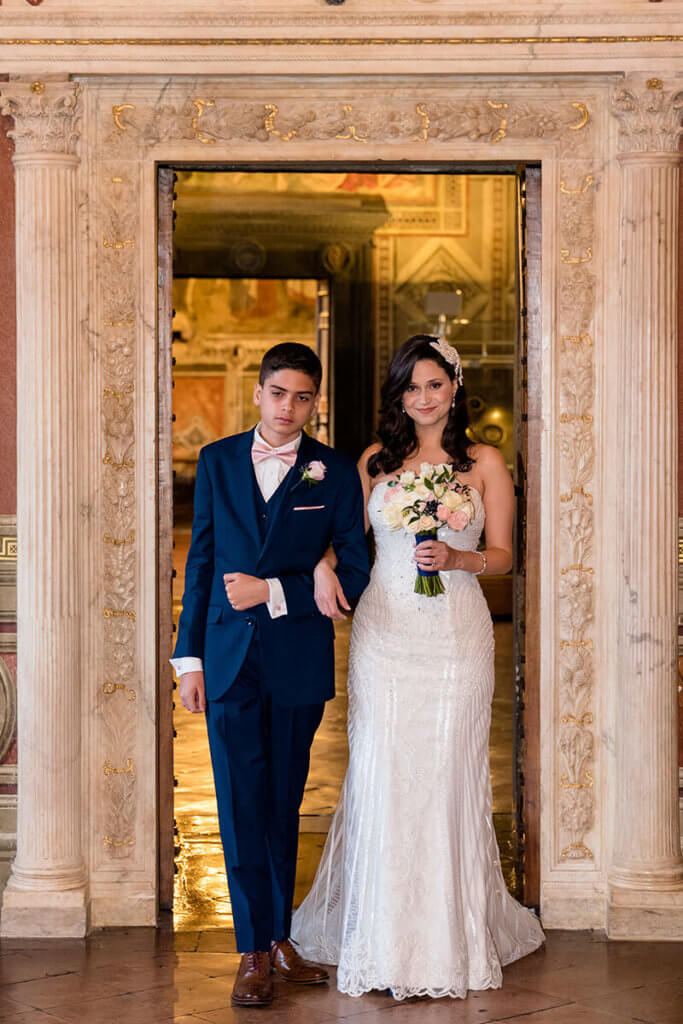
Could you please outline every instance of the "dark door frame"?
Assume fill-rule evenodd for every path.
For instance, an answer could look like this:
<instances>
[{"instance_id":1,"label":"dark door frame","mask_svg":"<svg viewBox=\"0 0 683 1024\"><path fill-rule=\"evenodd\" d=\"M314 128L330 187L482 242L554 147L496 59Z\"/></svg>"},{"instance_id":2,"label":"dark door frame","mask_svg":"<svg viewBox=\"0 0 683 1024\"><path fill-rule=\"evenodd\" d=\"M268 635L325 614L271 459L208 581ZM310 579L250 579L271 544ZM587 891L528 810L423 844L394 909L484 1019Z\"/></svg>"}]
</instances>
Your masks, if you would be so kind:
<instances>
[{"instance_id":1,"label":"dark door frame","mask_svg":"<svg viewBox=\"0 0 683 1024\"><path fill-rule=\"evenodd\" d=\"M519 293L520 309L515 416L519 448L514 480L518 497L515 568L515 687L515 748L514 781L517 804L519 894L528 906L538 906L540 883L540 665L539 590L540 500L541 240L541 172L538 166L503 163L394 162L382 161L271 162L258 161L233 163L178 163L157 165L157 271L158 417L157 422L158 626L158 821L159 908L169 910L173 904L174 853L173 788L173 682L169 659L173 645L172 604L172 371L171 342L173 259L173 189L176 170L309 171L339 170L454 174L514 174L520 183ZM372 437L372 355L364 348L353 361L361 371L360 386L354 397L357 429L344 446Z\"/></svg>"}]
</instances>

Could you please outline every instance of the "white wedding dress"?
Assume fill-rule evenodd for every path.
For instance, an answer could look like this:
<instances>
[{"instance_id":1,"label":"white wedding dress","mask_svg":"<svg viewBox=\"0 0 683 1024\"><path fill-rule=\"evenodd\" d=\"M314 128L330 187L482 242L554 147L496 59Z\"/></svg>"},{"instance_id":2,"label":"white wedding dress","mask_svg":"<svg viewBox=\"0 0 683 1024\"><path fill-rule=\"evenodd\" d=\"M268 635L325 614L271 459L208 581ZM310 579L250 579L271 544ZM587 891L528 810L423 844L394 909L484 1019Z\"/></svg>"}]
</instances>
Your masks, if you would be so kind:
<instances>
[{"instance_id":1,"label":"white wedding dress","mask_svg":"<svg viewBox=\"0 0 683 1024\"><path fill-rule=\"evenodd\" d=\"M503 966L533 951L545 940L537 917L510 897L504 882L493 825L488 746L494 679L494 651L492 619L476 576L461 570L441 573L446 593L433 598L414 594L414 538L403 531L389 531L380 518L387 483L381 481L371 493L368 510L378 550L369 585L361 598L353 619L349 667L349 767L313 887L293 918L292 935L306 958L337 966L338 990L351 995L390 988L396 1000L418 995L464 997L467 991L501 987ZM438 537L454 548L475 550L484 524L483 500L473 489L476 518L462 533L441 526Z\"/></svg>"}]
</instances>

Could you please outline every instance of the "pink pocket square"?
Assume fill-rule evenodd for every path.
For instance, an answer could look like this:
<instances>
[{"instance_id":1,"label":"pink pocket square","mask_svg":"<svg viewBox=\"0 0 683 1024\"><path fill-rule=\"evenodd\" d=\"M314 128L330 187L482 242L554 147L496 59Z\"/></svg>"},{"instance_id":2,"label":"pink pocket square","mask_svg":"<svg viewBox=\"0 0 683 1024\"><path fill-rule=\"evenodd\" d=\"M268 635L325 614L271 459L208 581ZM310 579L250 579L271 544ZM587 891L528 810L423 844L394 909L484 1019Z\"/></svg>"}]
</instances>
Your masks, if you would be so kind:
<instances>
[{"instance_id":1,"label":"pink pocket square","mask_svg":"<svg viewBox=\"0 0 683 1024\"><path fill-rule=\"evenodd\" d=\"M302 506L294 507L293 510L294 511L322 510L326 507L323 504L318 506Z\"/></svg>"}]
</instances>

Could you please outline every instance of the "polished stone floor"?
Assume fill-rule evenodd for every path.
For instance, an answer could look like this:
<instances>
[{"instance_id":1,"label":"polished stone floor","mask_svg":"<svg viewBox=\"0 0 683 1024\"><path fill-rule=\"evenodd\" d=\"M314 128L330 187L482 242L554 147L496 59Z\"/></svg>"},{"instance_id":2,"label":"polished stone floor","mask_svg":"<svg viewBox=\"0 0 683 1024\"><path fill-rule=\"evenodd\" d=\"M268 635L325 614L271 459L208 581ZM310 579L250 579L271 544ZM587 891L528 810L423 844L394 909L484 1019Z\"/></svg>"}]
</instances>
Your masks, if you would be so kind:
<instances>
[{"instance_id":1,"label":"polished stone floor","mask_svg":"<svg viewBox=\"0 0 683 1024\"><path fill-rule=\"evenodd\" d=\"M438 1024L453 1021L469 1024L504 1021L508 1024L683 1024L683 943L608 943L601 934L582 932L549 932L545 947L504 970L503 989L470 993L465 1000L415 999L396 1004L388 994L376 992L355 999L337 993L333 973L330 983L306 989L276 981L276 1000L268 1010L231 1009L228 1001L238 963L231 933L217 930L174 933L169 920L163 930L144 929L118 930L97 933L86 940L1 940L0 945L0 1023L5 1024L155 1024L172 1021L176 1024L330 1024L338 1020L367 1024Z\"/></svg>"},{"instance_id":2,"label":"polished stone floor","mask_svg":"<svg viewBox=\"0 0 683 1024\"><path fill-rule=\"evenodd\" d=\"M231 927L232 919L219 835L216 806L204 718L190 715L177 703L173 719L177 735L174 745L174 771L177 781L174 796L174 808L177 830L177 848L174 902L174 925L177 931ZM310 888L322 849L329 821L337 802L348 759L346 730L347 700L346 684L350 620L336 624L336 698L328 703L312 749L311 767L302 808L300 849L295 903L299 903ZM492 713L490 753L494 819L506 881L513 892L515 884L515 838L513 829L512 766L513 702L512 627L508 620L495 622L496 655L496 687ZM178 615L182 596L189 531L176 530L174 608Z\"/></svg>"}]
</instances>

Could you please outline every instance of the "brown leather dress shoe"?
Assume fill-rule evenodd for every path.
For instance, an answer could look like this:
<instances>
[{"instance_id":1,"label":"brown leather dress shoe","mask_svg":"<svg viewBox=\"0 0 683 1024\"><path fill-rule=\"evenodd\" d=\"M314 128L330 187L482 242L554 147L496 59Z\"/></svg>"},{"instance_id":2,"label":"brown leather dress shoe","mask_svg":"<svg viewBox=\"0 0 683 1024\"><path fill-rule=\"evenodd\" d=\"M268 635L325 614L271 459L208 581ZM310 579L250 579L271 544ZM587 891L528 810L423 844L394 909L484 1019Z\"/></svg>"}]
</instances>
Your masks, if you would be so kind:
<instances>
[{"instance_id":1,"label":"brown leather dress shoe","mask_svg":"<svg viewBox=\"0 0 683 1024\"><path fill-rule=\"evenodd\" d=\"M311 962L304 960L296 950L289 939L278 942L271 942L270 960L274 972L283 980L296 983L309 985L322 983L328 980L329 976L327 971L322 967Z\"/></svg>"},{"instance_id":2,"label":"brown leather dress shoe","mask_svg":"<svg viewBox=\"0 0 683 1024\"><path fill-rule=\"evenodd\" d=\"M264 1006L271 1003L274 995L269 954L265 952L248 952L242 954L231 997L232 1004L239 1006Z\"/></svg>"}]
</instances>

